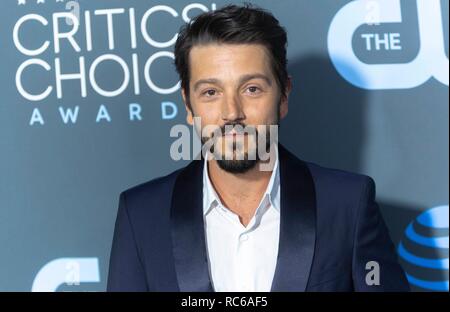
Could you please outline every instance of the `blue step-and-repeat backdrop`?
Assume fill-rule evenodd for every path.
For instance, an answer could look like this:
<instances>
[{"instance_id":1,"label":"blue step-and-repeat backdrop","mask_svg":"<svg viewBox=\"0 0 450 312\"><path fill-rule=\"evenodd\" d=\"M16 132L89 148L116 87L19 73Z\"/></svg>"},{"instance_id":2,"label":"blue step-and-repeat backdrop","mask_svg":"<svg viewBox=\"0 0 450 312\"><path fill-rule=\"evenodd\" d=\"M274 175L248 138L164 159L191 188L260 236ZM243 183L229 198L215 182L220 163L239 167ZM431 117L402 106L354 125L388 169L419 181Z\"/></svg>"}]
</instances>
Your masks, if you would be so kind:
<instances>
[{"instance_id":1,"label":"blue step-and-repeat backdrop","mask_svg":"<svg viewBox=\"0 0 450 312\"><path fill-rule=\"evenodd\" d=\"M0 0L0 9L0 291L104 291L106 285L109 255L119 194L124 189L170 172L188 163L171 159L169 151L174 139L170 134L171 127L185 122L185 112L180 93L180 83L173 64L173 49L179 27L201 12L217 9L230 1L140 0ZM282 0L254 0L254 4L272 11L289 33L288 69L293 78L293 91L289 99L290 110L280 129L280 141L301 158L327 166L371 175L377 183L377 198L412 288L418 291L449 291L449 119L448 0Z\"/></svg>"}]
</instances>

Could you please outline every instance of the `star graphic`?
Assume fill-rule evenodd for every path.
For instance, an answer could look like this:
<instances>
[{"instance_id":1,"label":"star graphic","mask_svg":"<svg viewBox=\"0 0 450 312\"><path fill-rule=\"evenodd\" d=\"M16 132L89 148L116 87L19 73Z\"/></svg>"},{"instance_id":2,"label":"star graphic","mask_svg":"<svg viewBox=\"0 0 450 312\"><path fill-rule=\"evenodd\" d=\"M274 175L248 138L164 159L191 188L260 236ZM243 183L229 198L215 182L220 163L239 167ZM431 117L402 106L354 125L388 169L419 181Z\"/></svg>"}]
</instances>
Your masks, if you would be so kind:
<instances>
[{"instance_id":1,"label":"star graphic","mask_svg":"<svg viewBox=\"0 0 450 312\"><path fill-rule=\"evenodd\" d=\"M18 0L18 5L26 5L26 0Z\"/></svg>"},{"instance_id":2,"label":"star graphic","mask_svg":"<svg viewBox=\"0 0 450 312\"><path fill-rule=\"evenodd\" d=\"M44 4L45 2L45 0L37 0L37 4L41 4L40 3Z\"/></svg>"}]
</instances>

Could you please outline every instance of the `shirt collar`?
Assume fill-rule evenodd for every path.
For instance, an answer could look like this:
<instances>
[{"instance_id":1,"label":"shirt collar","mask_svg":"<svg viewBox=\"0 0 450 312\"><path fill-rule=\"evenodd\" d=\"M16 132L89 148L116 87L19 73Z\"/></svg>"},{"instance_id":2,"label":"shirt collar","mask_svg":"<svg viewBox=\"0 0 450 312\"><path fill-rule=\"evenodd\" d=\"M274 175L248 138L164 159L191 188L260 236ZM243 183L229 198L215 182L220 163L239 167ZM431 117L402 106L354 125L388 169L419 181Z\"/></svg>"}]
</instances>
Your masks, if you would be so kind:
<instances>
[{"instance_id":1,"label":"shirt collar","mask_svg":"<svg viewBox=\"0 0 450 312\"><path fill-rule=\"evenodd\" d=\"M280 209L279 204L280 204L279 197L280 188L279 169L279 162L278 147L276 143L274 148L275 154L275 161L274 168L271 175L268 185L264 194L262 198L261 202L265 200L267 196L271 204L278 213ZM209 177L207 161L208 161L208 154L204 159L203 182L203 214L206 215L210 210L218 205L223 205L220 200L220 199L215 190Z\"/></svg>"}]
</instances>

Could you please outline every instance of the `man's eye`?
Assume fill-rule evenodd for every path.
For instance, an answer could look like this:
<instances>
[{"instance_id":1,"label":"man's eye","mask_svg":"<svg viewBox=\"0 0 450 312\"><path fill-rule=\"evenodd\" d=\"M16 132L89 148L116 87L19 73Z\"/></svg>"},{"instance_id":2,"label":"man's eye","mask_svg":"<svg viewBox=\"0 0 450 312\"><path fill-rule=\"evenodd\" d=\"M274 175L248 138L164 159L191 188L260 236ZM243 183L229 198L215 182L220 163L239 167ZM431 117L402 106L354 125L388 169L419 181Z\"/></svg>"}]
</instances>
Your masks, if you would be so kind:
<instances>
[{"instance_id":1,"label":"man's eye","mask_svg":"<svg viewBox=\"0 0 450 312\"><path fill-rule=\"evenodd\" d=\"M261 89L255 86L251 86L247 88L248 91L253 94L259 93L260 90Z\"/></svg>"},{"instance_id":2,"label":"man's eye","mask_svg":"<svg viewBox=\"0 0 450 312\"><path fill-rule=\"evenodd\" d=\"M207 90L201 94L208 96L212 96L216 95L216 90L212 89L208 89L210 90Z\"/></svg>"}]
</instances>

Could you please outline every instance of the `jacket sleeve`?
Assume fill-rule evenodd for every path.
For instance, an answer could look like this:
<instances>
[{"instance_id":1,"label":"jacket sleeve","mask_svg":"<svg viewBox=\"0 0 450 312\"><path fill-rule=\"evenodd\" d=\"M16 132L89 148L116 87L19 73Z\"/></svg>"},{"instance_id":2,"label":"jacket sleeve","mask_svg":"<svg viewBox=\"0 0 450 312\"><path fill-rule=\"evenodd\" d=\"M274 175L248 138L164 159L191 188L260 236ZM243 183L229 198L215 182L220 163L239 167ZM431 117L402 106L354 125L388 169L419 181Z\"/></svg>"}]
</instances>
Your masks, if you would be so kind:
<instances>
[{"instance_id":1,"label":"jacket sleeve","mask_svg":"<svg viewBox=\"0 0 450 312\"><path fill-rule=\"evenodd\" d=\"M146 280L145 273L139 253L128 211L126 204L126 193L122 192L120 195L118 212L116 221L110 257L107 287L107 291L148 291Z\"/></svg>"},{"instance_id":2,"label":"jacket sleeve","mask_svg":"<svg viewBox=\"0 0 450 312\"><path fill-rule=\"evenodd\" d=\"M361 197L360 206L357 211L353 251L353 257L352 274L355 291L409 291L409 286L403 270L399 264L394 244L389 236L389 233L381 214L378 205L375 201L375 184L372 178L367 177Z\"/></svg>"}]
</instances>

